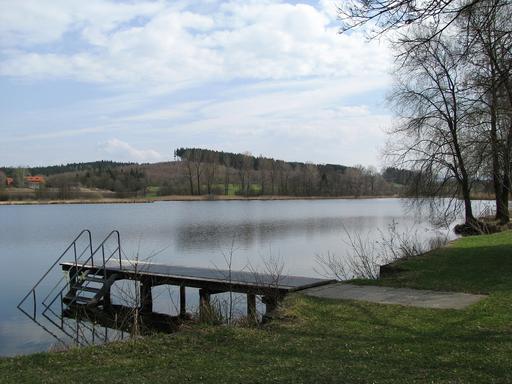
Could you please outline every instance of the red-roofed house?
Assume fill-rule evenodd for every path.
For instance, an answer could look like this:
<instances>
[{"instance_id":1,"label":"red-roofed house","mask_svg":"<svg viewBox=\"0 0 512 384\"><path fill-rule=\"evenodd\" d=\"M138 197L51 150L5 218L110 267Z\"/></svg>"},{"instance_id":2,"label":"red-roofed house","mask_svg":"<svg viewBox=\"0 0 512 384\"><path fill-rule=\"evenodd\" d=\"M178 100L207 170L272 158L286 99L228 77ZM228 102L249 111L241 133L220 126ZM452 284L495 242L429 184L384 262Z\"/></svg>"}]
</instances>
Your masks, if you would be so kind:
<instances>
[{"instance_id":1,"label":"red-roofed house","mask_svg":"<svg viewBox=\"0 0 512 384\"><path fill-rule=\"evenodd\" d=\"M25 182L27 187L33 189L37 189L41 188L41 186L45 184L45 180L43 176L26 176L25 178Z\"/></svg>"}]
</instances>

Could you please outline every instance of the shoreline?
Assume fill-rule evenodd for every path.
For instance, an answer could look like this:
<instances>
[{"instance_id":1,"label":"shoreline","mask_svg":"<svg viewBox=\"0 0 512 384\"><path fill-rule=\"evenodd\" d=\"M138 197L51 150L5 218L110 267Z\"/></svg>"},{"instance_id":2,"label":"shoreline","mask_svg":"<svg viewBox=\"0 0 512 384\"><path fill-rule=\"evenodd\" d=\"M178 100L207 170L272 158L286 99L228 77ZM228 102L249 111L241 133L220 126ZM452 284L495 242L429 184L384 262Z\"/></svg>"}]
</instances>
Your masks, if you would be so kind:
<instances>
[{"instance_id":1,"label":"shoreline","mask_svg":"<svg viewBox=\"0 0 512 384\"><path fill-rule=\"evenodd\" d=\"M337 196L333 197L329 196L274 196L270 195L256 196L236 196L216 195L212 196L206 195L171 195L145 198L113 198L91 199L48 200L22 200L0 201L0 206L11 205L47 205L70 204L143 204L164 201L249 201L304 200L351 200L374 199L378 199L399 198L401 196L396 195L358 196Z\"/></svg>"}]
</instances>

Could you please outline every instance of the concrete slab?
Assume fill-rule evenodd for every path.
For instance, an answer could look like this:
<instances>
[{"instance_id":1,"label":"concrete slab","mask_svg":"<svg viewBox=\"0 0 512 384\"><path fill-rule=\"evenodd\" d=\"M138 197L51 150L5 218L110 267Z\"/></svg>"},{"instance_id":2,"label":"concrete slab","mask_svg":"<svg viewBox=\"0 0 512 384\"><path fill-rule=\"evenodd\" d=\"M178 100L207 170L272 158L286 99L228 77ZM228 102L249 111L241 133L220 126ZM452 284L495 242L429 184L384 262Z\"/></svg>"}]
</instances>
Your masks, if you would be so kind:
<instances>
[{"instance_id":1,"label":"concrete slab","mask_svg":"<svg viewBox=\"0 0 512 384\"><path fill-rule=\"evenodd\" d=\"M338 283L302 290L301 293L311 296L322 298L336 299L357 300L383 304L395 304L415 307L445 309L463 309L487 297L486 295L479 295L454 292L443 292L427 290L421 290L406 288L396 288L376 286L362 286L350 284Z\"/></svg>"}]
</instances>

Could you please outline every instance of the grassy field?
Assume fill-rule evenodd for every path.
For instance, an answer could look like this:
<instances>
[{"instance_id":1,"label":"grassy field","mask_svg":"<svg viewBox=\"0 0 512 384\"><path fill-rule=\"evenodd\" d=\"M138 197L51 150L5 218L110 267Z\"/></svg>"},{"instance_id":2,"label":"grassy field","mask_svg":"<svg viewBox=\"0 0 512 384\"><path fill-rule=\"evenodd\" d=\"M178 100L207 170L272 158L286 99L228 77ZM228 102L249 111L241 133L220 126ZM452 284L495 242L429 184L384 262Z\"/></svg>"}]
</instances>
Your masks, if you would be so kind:
<instances>
[{"instance_id":1,"label":"grassy field","mask_svg":"<svg viewBox=\"0 0 512 384\"><path fill-rule=\"evenodd\" d=\"M281 382L289 383L512 383L512 232L505 232L493 235L462 239L444 248L418 258L402 262L403 273L395 277L382 279L377 284L469 292L488 293L488 298L464 311L424 309L346 301L319 300L298 295L288 297L276 320L265 326L257 328L198 326L173 335L157 336L99 347L56 353L44 353L0 360L0 383L38 382L55 383L75 382L132 383L243 383Z\"/></svg>"}]
</instances>

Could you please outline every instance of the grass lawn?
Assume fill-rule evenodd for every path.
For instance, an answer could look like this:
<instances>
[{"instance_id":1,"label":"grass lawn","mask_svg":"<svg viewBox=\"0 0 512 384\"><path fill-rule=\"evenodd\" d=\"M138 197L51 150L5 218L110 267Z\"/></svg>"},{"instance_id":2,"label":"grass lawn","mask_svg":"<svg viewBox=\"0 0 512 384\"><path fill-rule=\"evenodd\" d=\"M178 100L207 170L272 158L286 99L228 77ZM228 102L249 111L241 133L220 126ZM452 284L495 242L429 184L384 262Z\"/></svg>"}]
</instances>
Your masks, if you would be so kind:
<instances>
[{"instance_id":1,"label":"grass lawn","mask_svg":"<svg viewBox=\"0 0 512 384\"><path fill-rule=\"evenodd\" d=\"M144 339L58 353L44 353L21 357L0 359L0 383L38 382L59 383L75 382L136 383L176 382L219 383L250 383L273 382L300 383L512 383L512 231L499 234L462 239L443 249L400 263L405 273L375 282L384 285L488 293L489 298L463 311L424 309L346 301L337 301L308 298L298 294L287 298L277 320L260 328L214 327L200 326L172 335L160 335Z\"/></svg>"},{"instance_id":2,"label":"grass lawn","mask_svg":"<svg viewBox=\"0 0 512 384\"><path fill-rule=\"evenodd\" d=\"M230 196L234 196L240 193L241 189L241 188L240 184L234 184L230 183L229 185L228 183L228 188L227 195ZM251 193L256 194L258 194L261 190L261 185L259 184L251 184L249 190L250 188ZM214 187L217 191L222 191L223 194L225 190L225 185L223 184L215 184ZM206 190L206 186L204 186L204 190Z\"/></svg>"},{"instance_id":3,"label":"grass lawn","mask_svg":"<svg viewBox=\"0 0 512 384\"><path fill-rule=\"evenodd\" d=\"M146 189L146 193L144 197L147 198L155 198L159 196L158 193L160 189L160 187L156 186L148 186Z\"/></svg>"}]
</instances>

